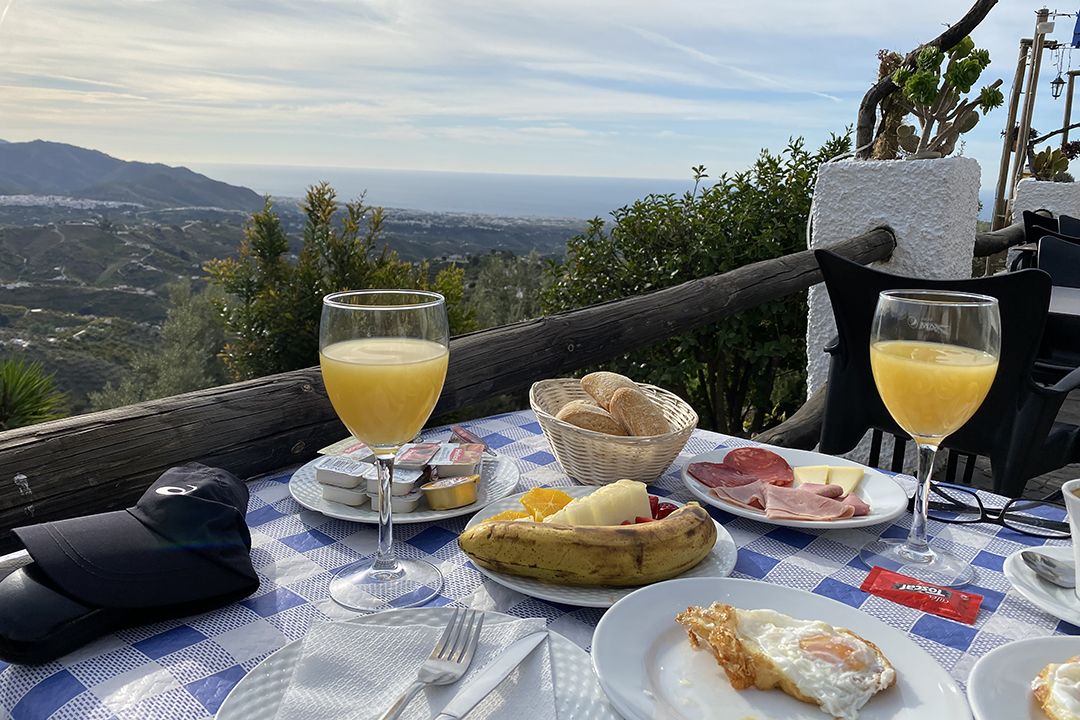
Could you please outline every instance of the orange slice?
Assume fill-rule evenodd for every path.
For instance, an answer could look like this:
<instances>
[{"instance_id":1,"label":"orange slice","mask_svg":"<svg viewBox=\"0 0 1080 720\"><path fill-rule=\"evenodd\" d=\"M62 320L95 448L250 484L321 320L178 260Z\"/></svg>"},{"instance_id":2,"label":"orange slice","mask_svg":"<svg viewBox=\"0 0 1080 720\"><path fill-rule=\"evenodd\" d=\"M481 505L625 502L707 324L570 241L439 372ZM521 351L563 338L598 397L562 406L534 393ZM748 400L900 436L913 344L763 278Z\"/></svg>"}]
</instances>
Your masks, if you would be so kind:
<instances>
[{"instance_id":1,"label":"orange slice","mask_svg":"<svg viewBox=\"0 0 1080 720\"><path fill-rule=\"evenodd\" d=\"M531 513L535 521L540 522L546 517L560 510L566 505L571 502L573 498L561 490L546 488L534 488L526 493L521 499L522 505Z\"/></svg>"},{"instance_id":2,"label":"orange slice","mask_svg":"<svg viewBox=\"0 0 1080 720\"><path fill-rule=\"evenodd\" d=\"M513 510L506 510L483 520L483 522L502 521L511 521L521 519L532 519L532 514L528 512L517 511Z\"/></svg>"}]
</instances>

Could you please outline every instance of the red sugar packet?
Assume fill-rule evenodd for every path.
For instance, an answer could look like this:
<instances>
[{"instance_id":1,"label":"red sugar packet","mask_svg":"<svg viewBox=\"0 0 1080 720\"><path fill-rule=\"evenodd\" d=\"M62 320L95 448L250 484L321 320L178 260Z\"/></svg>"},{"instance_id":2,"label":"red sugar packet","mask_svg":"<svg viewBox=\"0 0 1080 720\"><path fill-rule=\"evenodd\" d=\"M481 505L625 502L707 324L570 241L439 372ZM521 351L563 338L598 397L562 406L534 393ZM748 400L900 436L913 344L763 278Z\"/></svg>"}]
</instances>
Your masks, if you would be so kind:
<instances>
[{"instance_id":1,"label":"red sugar packet","mask_svg":"<svg viewBox=\"0 0 1080 720\"><path fill-rule=\"evenodd\" d=\"M859 589L866 592L921 611L973 625L984 596L932 584L876 566L872 569Z\"/></svg>"}]
</instances>

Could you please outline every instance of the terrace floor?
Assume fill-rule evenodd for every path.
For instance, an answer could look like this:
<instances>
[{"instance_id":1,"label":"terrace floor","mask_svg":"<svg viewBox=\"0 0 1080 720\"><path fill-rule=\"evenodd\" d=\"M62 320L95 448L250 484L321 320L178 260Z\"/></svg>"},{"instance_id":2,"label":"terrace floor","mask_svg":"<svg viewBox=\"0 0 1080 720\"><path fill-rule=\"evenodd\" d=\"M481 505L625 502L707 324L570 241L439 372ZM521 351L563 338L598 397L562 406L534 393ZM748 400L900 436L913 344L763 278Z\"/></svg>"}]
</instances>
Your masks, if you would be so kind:
<instances>
[{"instance_id":1,"label":"terrace floor","mask_svg":"<svg viewBox=\"0 0 1080 720\"><path fill-rule=\"evenodd\" d=\"M1059 488L1065 481L1076 478L1080 478L1080 463L1068 465L1056 471L1030 479L1025 489L1024 497L1036 499L1042 498ZM1058 421L1076 424L1080 424L1080 390L1068 396L1058 416ZM988 458L978 457L976 463L972 485L981 489L992 490L992 483Z\"/></svg>"}]
</instances>

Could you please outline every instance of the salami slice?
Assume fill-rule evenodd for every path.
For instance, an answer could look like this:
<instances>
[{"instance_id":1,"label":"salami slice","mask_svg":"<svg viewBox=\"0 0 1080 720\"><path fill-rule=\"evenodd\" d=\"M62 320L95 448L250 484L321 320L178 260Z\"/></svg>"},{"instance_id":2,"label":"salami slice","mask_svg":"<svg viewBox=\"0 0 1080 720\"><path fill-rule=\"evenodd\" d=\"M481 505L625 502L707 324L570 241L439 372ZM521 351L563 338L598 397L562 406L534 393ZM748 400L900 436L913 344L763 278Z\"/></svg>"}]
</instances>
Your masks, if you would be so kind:
<instances>
[{"instance_id":1,"label":"salami slice","mask_svg":"<svg viewBox=\"0 0 1080 720\"><path fill-rule=\"evenodd\" d=\"M699 462L690 464L687 469L689 474L703 484L711 488L722 487L738 487L749 484L755 481L754 477L742 473L733 467L722 463Z\"/></svg>"},{"instance_id":2,"label":"salami slice","mask_svg":"<svg viewBox=\"0 0 1080 720\"><path fill-rule=\"evenodd\" d=\"M725 455L723 463L742 474L769 484L781 486L790 486L793 481L793 471L785 459L775 453L762 448L750 447L733 449Z\"/></svg>"}]
</instances>

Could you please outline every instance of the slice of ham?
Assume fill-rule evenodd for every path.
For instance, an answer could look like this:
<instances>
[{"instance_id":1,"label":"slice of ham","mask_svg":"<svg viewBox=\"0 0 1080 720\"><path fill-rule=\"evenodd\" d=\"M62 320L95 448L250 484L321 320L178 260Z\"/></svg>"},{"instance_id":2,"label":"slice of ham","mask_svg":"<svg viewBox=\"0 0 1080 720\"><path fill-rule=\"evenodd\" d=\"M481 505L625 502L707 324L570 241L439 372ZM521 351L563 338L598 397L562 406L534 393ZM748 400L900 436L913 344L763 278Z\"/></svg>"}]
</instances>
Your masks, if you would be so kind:
<instances>
[{"instance_id":1,"label":"slice of ham","mask_svg":"<svg viewBox=\"0 0 1080 720\"><path fill-rule=\"evenodd\" d=\"M689 474L703 484L711 488L722 487L739 487L755 482L755 477L743 473L731 466L721 463L699 462L690 464L687 469Z\"/></svg>"},{"instance_id":2,"label":"slice of ham","mask_svg":"<svg viewBox=\"0 0 1080 720\"><path fill-rule=\"evenodd\" d=\"M844 489L838 485L832 485L813 483L803 483L796 488L808 491L820 496L835 499L840 499L844 494Z\"/></svg>"},{"instance_id":3,"label":"slice of ham","mask_svg":"<svg viewBox=\"0 0 1080 720\"><path fill-rule=\"evenodd\" d=\"M793 483L793 470L784 458L773 452L762 448L750 447L732 449L724 457L723 464L731 467L743 474L773 485L788 486Z\"/></svg>"},{"instance_id":4,"label":"slice of ham","mask_svg":"<svg viewBox=\"0 0 1080 720\"><path fill-rule=\"evenodd\" d=\"M710 492L721 500L746 508L761 511L765 509L765 499L764 488L766 484L756 480L742 486L726 487L720 486L712 488Z\"/></svg>"},{"instance_id":5,"label":"slice of ham","mask_svg":"<svg viewBox=\"0 0 1080 720\"><path fill-rule=\"evenodd\" d=\"M808 520L812 521L831 520L852 517L856 511L853 507L835 499L797 488L769 485L764 488L766 517L777 520Z\"/></svg>"},{"instance_id":6,"label":"slice of ham","mask_svg":"<svg viewBox=\"0 0 1080 720\"><path fill-rule=\"evenodd\" d=\"M869 514L871 509L869 505L855 494L851 493L841 498L841 502L854 508L854 516L864 516Z\"/></svg>"}]
</instances>

